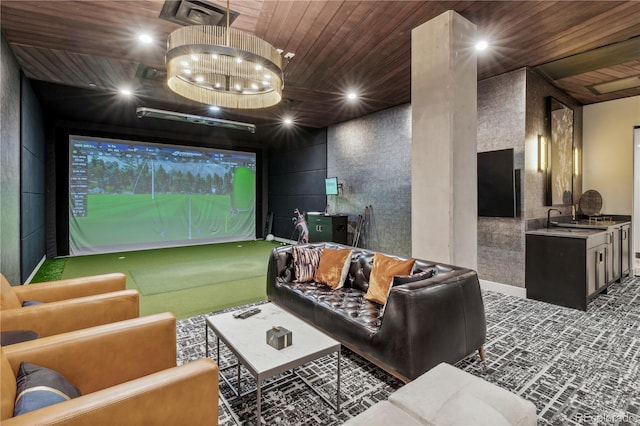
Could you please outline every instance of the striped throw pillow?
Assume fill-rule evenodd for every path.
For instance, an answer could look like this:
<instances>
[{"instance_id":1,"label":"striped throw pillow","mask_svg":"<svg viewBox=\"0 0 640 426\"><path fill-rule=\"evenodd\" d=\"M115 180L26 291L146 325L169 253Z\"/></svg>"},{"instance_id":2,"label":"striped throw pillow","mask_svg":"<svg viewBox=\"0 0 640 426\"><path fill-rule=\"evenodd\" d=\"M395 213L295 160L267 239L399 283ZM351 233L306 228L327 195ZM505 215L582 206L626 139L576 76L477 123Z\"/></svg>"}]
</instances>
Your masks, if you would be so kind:
<instances>
[{"instance_id":1,"label":"striped throw pillow","mask_svg":"<svg viewBox=\"0 0 640 426\"><path fill-rule=\"evenodd\" d=\"M319 264L323 249L322 247L301 247L293 246L292 255L293 255L295 279L296 282L306 282L313 281L314 276Z\"/></svg>"}]
</instances>

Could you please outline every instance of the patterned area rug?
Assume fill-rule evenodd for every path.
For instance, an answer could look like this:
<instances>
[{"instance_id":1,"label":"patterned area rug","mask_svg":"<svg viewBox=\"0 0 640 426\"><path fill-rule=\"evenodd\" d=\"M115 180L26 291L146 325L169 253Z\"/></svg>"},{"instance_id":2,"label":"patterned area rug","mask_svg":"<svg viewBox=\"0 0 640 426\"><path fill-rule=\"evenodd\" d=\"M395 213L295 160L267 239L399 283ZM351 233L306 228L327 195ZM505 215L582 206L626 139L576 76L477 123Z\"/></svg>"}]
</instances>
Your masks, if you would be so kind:
<instances>
[{"instance_id":1,"label":"patterned area rug","mask_svg":"<svg viewBox=\"0 0 640 426\"><path fill-rule=\"evenodd\" d=\"M609 287L608 294L597 297L585 312L487 291L483 292L487 321L487 359L483 365L474 353L456 365L460 368L532 401L536 405L539 425L625 424L640 424L640 277L626 279ZM268 384L262 394L262 417L265 424L301 425L306 424L339 425L387 397L402 385L400 381L343 347L341 370L341 408L338 414L300 380ZM178 364L205 357L205 315L178 320ZM255 424L255 394L237 399L227 385L221 380L219 406L220 410L219 423L223 425ZM336 355L329 355L296 370L309 381L330 401L335 401L335 375ZM235 362L235 358L222 344L220 366L225 367ZM243 390L256 387L252 378L243 368L241 378ZM233 370L226 373L235 376Z\"/></svg>"}]
</instances>

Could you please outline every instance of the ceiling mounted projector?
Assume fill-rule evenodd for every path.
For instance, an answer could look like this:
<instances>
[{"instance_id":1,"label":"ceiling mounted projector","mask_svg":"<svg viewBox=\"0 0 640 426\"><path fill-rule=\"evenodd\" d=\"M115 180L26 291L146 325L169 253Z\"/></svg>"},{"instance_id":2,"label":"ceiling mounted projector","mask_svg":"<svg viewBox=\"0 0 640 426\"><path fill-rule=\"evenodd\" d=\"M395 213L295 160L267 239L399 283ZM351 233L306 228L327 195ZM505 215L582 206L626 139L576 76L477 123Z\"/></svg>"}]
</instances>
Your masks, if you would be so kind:
<instances>
[{"instance_id":1,"label":"ceiling mounted projector","mask_svg":"<svg viewBox=\"0 0 640 426\"><path fill-rule=\"evenodd\" d=\"M210 117L193 115L189 114L143 107L138 107L136 110L137 117L140 119L145 117L156 118L178 121L195 124L200 124L219 127L229 128L239 130L248 131L252 133L256 133L256 127L254 124L232 121Z\"/></svg>"}]
</instances>

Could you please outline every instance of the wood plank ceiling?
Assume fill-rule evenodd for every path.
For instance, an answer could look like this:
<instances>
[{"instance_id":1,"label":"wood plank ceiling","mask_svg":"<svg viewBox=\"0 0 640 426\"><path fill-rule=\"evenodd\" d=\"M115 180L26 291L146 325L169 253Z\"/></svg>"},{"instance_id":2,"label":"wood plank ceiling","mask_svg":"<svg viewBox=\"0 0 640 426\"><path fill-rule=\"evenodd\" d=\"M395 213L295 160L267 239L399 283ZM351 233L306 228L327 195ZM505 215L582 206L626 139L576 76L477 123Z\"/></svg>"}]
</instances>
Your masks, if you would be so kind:
<instances>
[{"instance_id":1,"label":"wood plank ceiling","mask_svg":"<svg viewBox=\"0 0 640 426\"><path fill-rule=\"evenodd\" d=\"M284 101L277 106L261 110L222 112L223 117L261 123L275 122L290 113L299 124L311 127L323 127L396 105L410 102L410 38L412 29L447 10L454 10L477 25L479 35L490 40L490 48L478 56L478 79L483 79L524 67L533 67L640 36L640 1L307 1L231 0L231 9L240 14L231 26L257 35L275 46L296 55L285 66ZM141 106L162 107L188 113L205 114L207 107L174 95L163 81L142 77L141 69L156 69L159 76L164 73L167 34L181 26L158 17L165 2L161 0L110 1L60 1L2 0L0 25L25 75L30 79L82 88L100 93L110 93L125 85L132 87ZM640 94L640 87L597 96L588 86L626 77L640 76L640 50L634 59L597 69L576 73L551 82L585 105ZM139 31L151 33L156 42L143 47L135 40ZM358 102L346 103L344 97L347 90L354 90L362 94ZM225 10L226 1L210 1Z\"/></svg>"}]
</instances>

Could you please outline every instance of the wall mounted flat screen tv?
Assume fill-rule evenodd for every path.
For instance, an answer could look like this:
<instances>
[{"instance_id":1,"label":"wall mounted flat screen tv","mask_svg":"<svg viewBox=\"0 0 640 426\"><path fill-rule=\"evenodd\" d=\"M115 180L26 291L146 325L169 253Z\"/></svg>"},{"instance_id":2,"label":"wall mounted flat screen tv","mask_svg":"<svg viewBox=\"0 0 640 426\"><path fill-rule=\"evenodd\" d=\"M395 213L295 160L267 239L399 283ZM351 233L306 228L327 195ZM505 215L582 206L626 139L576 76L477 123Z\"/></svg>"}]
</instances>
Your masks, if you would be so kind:
<instances>
[{"instance_id":1,"label":"wall mounted flat screen tv","mask_svg":"<svg viewBox=\"0 0 640 426\"><path fill-rule=\"evenodd\" d=\"M520 217L520 171L514 169L514 149L509 149L498 150L478 153L477 161L478 211L478 216L491 217Z\"/></svg>"},{"instance_id":2,"label":"wall mounted flat screen tv","mask_svg":"<svg viewBox=\"0 0 640 426\"><path fill-rule=\"evenodd\" d=\"M325 191L326 195L338 195L338 182L337 177L330 177L325 179Z\"/></svg>"}]
</instances>

